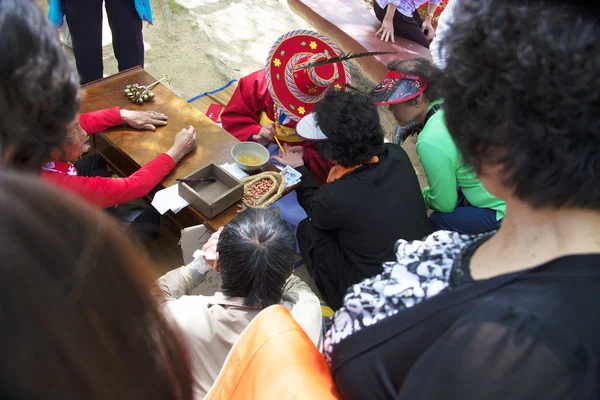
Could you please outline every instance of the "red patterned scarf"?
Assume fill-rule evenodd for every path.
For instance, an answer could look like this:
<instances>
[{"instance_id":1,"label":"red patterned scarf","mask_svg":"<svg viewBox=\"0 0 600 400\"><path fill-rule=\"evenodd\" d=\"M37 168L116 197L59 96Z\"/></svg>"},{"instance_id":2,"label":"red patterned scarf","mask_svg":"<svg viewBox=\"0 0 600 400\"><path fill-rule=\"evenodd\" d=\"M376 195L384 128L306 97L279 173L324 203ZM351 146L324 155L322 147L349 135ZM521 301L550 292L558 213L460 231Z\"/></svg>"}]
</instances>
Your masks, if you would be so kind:
<instances>
[{"instance_id":1,"label":"red patterned scarf","mask_svg":"<svg viewBox=\"0 0 600 400\"><path fill-rule=\"evenodd\" d=\"M73 176L77 176L78 172L76 168L71 164L66 162L53 160L55 161L50 161L46 163L42 166L42 170Z\"/></svg>"}]
</instances>

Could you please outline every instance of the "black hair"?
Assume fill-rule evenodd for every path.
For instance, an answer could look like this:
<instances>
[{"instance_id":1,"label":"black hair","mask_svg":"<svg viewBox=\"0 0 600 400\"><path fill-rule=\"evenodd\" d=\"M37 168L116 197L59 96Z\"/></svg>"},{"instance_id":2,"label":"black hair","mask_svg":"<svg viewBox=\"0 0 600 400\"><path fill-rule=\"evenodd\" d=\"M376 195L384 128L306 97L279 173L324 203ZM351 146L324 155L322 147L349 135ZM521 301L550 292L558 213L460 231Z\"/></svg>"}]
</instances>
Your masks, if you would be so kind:
<instances>
[{"instance_id":1,"label":"black hair","mask_svg":"<svg viewBox=\"0 0 600 400\"><path fill-rule=\"evenodd\" d=\"M400 72L408 74L418 75L426 81L428 85L423 94L424 98L430 102L437 100L441 97L440 91L442 84L443 76L440 70L428 60L424 58L415 58L411 59L394 61L388 64L388 69L392 71ZM408 102L415 102L414 98Z\"/></svg>"},{"instance_id":2,"label":"black hair","mask_svg":"<svg viewBox=\"0 0 600 400\"><path fill-rule=\"evenodd\" d=\"M56 31L32 0L1 0L0 8L0 116L0 160L7 158L7 163L14 167L37 170L49 159L53 149L62 149L67 137L66 125L74 119L79 107L79 85L73 68L57 38Z\"/></svg>"},{"instance_id":3,"label":"black hair","mask_svg":"<svg viewBox=\"0 0 600 400\"><path fill-rule=\"evenodd\" d=\"M520 5L506 4L504 0L475 1L465 0L456 14L449 34L444 43L448 57L443 92L447 125L464 158L480 173L482 164L501 166L504 172L504 185L512 189L517 197L537 208L574 207L600 209L600 100L600 23L598 15L573 8L567 3L524 2Z\"/></svg>"},{"instance_id":4,"label":"black hair","mask_svg":"<svg viewBox=\"0 0 600 400\"><path fill-rule=\"evenodd\" d=\"M239 215L224 227L216 247L219 254L219 265L221 269L222 289L227 296L244 298L245 306L264 308L274 304L278 304L281 300L285 283L293 268L295 249L295 240L293 234L283 219L271 210L250 208Z\"/></svg>"},{"instance_id":5,"label":"black hair","mask_svg":"<svg viewBox=\"0 0 600 400\"><path fill-rule=\"evenodd\" d=\"M315 105L314 112L317 125L330 140L315 142L316 148L320 155L327 160L335 162L344 167L350 167L369 162L373 156L381 155L385 151L384 144L384 136L377 108L370 96L355 92L330 90L323 99Z\"/></svg>"}]
</instances>

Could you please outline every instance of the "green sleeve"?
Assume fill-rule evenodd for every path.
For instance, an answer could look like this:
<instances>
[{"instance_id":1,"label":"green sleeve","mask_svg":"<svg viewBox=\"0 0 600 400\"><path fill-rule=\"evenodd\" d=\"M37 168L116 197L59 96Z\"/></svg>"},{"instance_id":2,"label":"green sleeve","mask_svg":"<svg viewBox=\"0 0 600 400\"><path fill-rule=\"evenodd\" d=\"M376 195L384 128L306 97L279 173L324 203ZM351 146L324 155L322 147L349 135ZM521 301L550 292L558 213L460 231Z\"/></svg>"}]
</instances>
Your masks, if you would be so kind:
<instances>
[{"instance_id":1,"label":"green sleeve","mask_svg":"<svg viewBox=\"0 0 600 400\"><path fill-rule=\"evenodd\" d=\"M426 142L417 143L417 152L429 182L429 186L423 189L423 195L426 205L433 210L441 212L450 212L454 210L458 199L456 174L455 173L454 160L443 151L434 145Z\"/></svg>"}]
</instances>

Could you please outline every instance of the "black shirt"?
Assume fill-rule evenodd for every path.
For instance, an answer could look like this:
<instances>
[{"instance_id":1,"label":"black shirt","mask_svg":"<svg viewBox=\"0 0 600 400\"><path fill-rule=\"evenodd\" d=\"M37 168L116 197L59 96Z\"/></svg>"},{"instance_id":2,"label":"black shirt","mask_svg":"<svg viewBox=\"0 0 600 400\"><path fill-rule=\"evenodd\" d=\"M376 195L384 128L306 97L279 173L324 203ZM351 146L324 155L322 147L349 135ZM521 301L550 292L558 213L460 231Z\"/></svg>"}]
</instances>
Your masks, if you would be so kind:
<instances>
[{"instance_id":1,"label":"black shirt","mask_svg":"<svg viewBox=\"0 0 600 400\"><path fill-rule=\"evenodd\" d=\"M302 175L302 184L297 190L299 204L304 208L314 226L319 229L334 232L351 268L358 272L359 278L355 282L367 277L373 276L382 271L382 262L394 260L394 244L399 237L408 240L421 239L433 231L427 216L425 205L415 171L405 151L398 145L386 144L384 154L379 157L379 162L362 166L340 179L320 187L311 172L305 167L296 168Z\"/></svg>"},{"instance_id":2,"label":"black shirt","mask_svg":"<svg viewBox=\"0 0 600 400\"><path fill-rule=\"evenodd\" d=\"M600 254L565 256L528 270L479 281L472 280L468 264L472 253L488 236L473 237L447 233L450 239L439 246L440 253L426 241L420 247L403 243L398 255L409 261L386 270L383 275L398 276L402 271L418 273L421 282L410 288L412 294L400 292L385 298L379 290L367 293L373 304L385 302L391 305L396 298L396 313L382 307L372 312L366 307L357 307L356 299L346 299L344 307L334 317L334 327L328 332L325 345L329 352L334 380L344 398L359 399L599 399L600 392ZM395 281L390 278L355 287L360 293L382 286L392 288ZM427 285L439 279L448 283L444 289L428 297ZM425 289L423 298L408 308L406 300L417 292L417 285ZM340 340L344 328L342 322L349 314L353 319L346 328L353 331ZM443 261L450 258L455 260L446 271ZM343 316L344 309L352 307L353 311Z\"/></svg>"}]
</instances>

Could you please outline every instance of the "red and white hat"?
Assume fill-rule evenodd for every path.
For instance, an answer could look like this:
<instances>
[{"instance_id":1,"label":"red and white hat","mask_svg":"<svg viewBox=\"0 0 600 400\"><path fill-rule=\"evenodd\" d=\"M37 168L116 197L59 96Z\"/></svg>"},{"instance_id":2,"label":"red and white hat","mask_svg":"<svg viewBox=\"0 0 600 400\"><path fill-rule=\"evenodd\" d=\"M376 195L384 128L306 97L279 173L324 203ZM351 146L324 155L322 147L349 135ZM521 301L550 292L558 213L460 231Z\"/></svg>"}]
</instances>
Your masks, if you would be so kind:
<instances>
[{"instance_id":1,"label":"red and white hat","mask_svg":"<svg viewBox=\"0 0 600 400\"><path fill-rule=\"evenodd\" d=\"M325 37L315 32L306 30L297 30L286 33L275 42L270 51L266 63L266 79L269 92L273 99L276 106L285 112L288 116L297 121L311 113L315 104L319 102L325 95L326 90L331 87L341 90L345 84L351 84L351 78L347 63L342 61L321 65L309 66L320 61L325 61L342 55L338 48Z\"/></svg>"},{"instance_id":2,"label":"red and white hat","mask_svg":"<svg viewBox=\"0 0 600 400\"><path fill-rule=\"evenodd\" d=\"M393 71L389 71L384 79L373 91L374 103L378 105L383 105L392 104L409 101L424 92L428 85L428 83L421 77L417 75Z\"/></svg>"}]
</instances>

